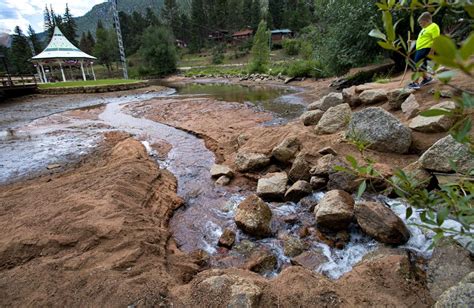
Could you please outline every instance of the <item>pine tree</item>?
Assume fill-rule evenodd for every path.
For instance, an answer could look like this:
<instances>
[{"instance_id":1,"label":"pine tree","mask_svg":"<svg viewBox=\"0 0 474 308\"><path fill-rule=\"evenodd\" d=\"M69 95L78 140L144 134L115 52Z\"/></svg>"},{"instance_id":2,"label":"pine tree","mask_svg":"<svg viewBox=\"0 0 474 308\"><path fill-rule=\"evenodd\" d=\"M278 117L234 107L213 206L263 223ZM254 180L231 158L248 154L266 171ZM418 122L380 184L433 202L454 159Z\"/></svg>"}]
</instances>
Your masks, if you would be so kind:
<instances>
[{"instance_id":1,"label":"pine tree","mask_svg":"<svg viewBox=\"0 0 474 308\"><path fill-rule=\"evenodd\" d=\"M89 30L87 34L83 32L80 39L79 48L83 51L88 54L92 54L93 52L94 47L95 43L94 39L90 31Z\"/></svg>"},{"instance_id":2,"label":"pine tree","mask_svg":"<svg viewBox=\"0 0 474 308\"><path fill-rule=\"evenodd\" d=\"M251 60L249 66L249 72L254 73L266 73L270 57L270 52L269 41L270 37L267 29L266 22L262 20L259 24L257 31L255 35L251 52Z\"/></svg>"},{"instance_id":3,"label":"pine tree","mask_svg":"<svg viewBox=\"0 0 474 308\"><path fill-rule=\"evenodd\" d=\"M251 23L251 27L255 30L257 29L261 20L261 9L260 0L253 0L252 5Z\"/></svg>"},{"instance_id":4,"label":"pine tree","mask_svg":"<svg viewBox=\"0 0 474 308\"><path fill-rule=\"evenodd\" d=\"M65 12L63 17L62 20L62 27L61 29L66 38L72 43L76 46L78 45L76 38L76 36L77 26L69 9L68 4L66 4Z\"/></svg>"},{"instance_id":5,"label":"pine tree","mask_svg":"<svg viewBox=\"0 0 474 308\"><path fill-rule=\"evenodd\" d=\"M161 10L161 16L163 21L167 26L173 30L173 34L177 32L179 16L179 9L176 0L165 0L163 6Z\"/></svg>"},{"instance_id":6,"label":"pine tree","mask_svg":"<svg viewBox=\"0 0 474 308\"><path fill-rule=\"evenodd\" d=\"M54 30L54 22L53 17L52 17L47 5L45 6L44 15L44 31L47 32L48 40L48 41L51 40Z\"/></svg>"},{"instance_id":7,"label":"pine tree","mask_svg":"<svg viewBox=\"0 0 474 308\"><path fill-rule=\"evenodd\" d=\"M207 23L203 0L193 0L191 6L191 36L190 49L195 52L198 52L204 45L204 38L206 35L205 27Z\"/></svg>"},{"instance_id":8,"label":"pine tree","mask_svg":"<svg viewBox=\"0 0 474 308\"><path fill-rule=\"evenodd\" d=\"M281 29L283 21L283 16L284 4L285 6L284 0L271 0L270 2L269 0L268 11L272 18L272 24L273 28L277 29Z\"/></svg>"},{"instance_id":9,"label":"pine tree","mask_svg":"<svg viewBox=\"0 0 474 308\"><path fill-rule=\"evenodd\" d=\"M251 0L244 0L243 4L242 15L242 19L244 23L244 28L247 27L251 27L252 23L252 7L253 1Z\"/></svg>"},{"instance_id":10,"label":"pine tree","mask_svg":"<svg viewBox=\"0 0 474 308\"><path fill-rule=\"evenodd\" d=\"M167 28L161 27L149 27L144 32L141 45L139 52L144 63L140 70L142 74L165 75L173 72L176 70L177 58L177 54L173 36Z\"/></svg>"},{"instance_id":11,"label":"pine tree","mask_svg":"<svg viewBox=\"0 0 474 308\"><path fill-rule=\"evenodd\" d=\"M217 0L215 8L215 23L217 27L217 29L221 29L222 30L227 29L228 18L229 16L228 5L228 1L226 0Z\"/></svg>"},{"instance_id":12,"label":"pine tree","mask_svg":"<svg viewBox=\"0 0 474 308\"><path fill-rule=\"evenodd\" d=\"M28 33L29 39L32 45L35 55L36 55L42 52L43 48L43 47L40 40L39 40L38 36L30 24L28 28Z\"/></svg>"},{"instance_id":13,"label":"pine tree","mask_svg":"<svg viewBox=\"0 0 474 308\"><path fill-rule=\"evenodd\" d=\"M113 29L109 30L104 28L101 21L99 20L97 25L96 36L96 43L94 48L93 53L98 59L99 63L105 66L110 74L112 67L113 62L118 60L119 54L117 44L117 40L115 32Z\"/></svg>"},{"instance_id":14,"label":"pine tree","mask_svg":"<svg viewBox=\"0 0 474 308\"><path fill-rule=\"evenodd\" d=\"M89 31L88 30L87 37L88 43L89 43L91 47L90 52L92 53L93 50L95 46L95 40L91 32Z\"/></svg>"},{"instance_id":15,"label":"pine tree","mask_svg":"<svg viewBox=\"0 0 474 308\"><path fill-rule=\"evenodd\" d=\"M11 53L11 60L13 67L14 71L20 74L31 73L34 71L32 66L29 60L32 56L31 48L30 47L28 41L20 27L16 26L14 30L14 34L12 38Z\"/></svg>"},{"instance_id":16,"label":"pine tree","mask_svg":"<svg viewBox=\"0 0 474 308\"><path fill-rule=\"evenodd\" d=\"M160 24L158 17L156 15L150 7L147 7L145 15L147 26L159 26Z\"/></svg>"}]
</instances>

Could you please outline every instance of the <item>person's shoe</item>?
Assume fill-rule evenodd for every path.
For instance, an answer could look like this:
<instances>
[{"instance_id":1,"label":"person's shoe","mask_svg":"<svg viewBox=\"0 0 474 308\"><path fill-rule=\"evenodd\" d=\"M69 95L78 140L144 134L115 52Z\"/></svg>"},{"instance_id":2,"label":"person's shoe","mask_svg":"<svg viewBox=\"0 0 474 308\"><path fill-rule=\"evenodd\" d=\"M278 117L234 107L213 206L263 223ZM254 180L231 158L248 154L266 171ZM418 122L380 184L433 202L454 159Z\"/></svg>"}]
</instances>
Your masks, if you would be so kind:
<instances>
[{"instance_id":1,"label":"person's shoe","mask_svg":"<svg viewBox=\"0 0 474 308\"><path fill-rule=\"evenodd\" d=\"M433 78L432 77L429 77L425 78L421 81L420 86L421 87L426 85L432 82L433 80Z\"/></svg>"},{"instance_id":2,"label":"person's shoe","mask_svg":"<svg viewBox=\"0 0 474 308\"><path fill-rule=\"evenodd\" d=\"M415 82L413 82L409 84L408 87L410 89L412 89L417 90L421 88L419 84Z\"/></svg>"}]
</instances>

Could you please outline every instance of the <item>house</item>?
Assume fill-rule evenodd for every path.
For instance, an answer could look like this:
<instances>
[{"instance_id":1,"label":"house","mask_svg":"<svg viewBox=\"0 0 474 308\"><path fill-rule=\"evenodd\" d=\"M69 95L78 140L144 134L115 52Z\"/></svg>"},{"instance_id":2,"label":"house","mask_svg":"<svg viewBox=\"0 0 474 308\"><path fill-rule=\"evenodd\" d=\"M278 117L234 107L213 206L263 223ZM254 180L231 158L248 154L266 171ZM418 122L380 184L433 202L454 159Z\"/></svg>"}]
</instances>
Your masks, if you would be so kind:
<instances>
[{"instance_id":1,"label":"house","mask_svg":"<svg viewBox=\"0 0 474 308\"><path fill-rule=\"evenodd\" d=\"M276 29L278 30L273 30L271 31L271 35L272 43L275 44L281 44L281 41L286 38L290 38L293 36L293 32L291 30L287 29Z\"/></svg>"},{"instance_id":2,"label":"house","mask_svg":"<svg viewBox=\"0 0 474 308\"><path fill-rule=\"evenodd\" d=\"M187 48L187 43L181 40L177 39L175 41L177 47L180 48Z\"/></svg>"},{"instance_id":3,"label":"house","mask_svg":"<svg viewBox=\"0 0 474 308\"><path fill-rule=\"evenodd\" d=\"M209 39L214 41L221 42L226 42L229 37L229 31L225 30L218 30L211 32L208 36Z\"/></svg>"},{"instance_id":4,"label":"house","mask_svg":"<svg viewBox=\"0 0 474 308\"><path fill-rule=\"evenodd\" d=\"M232 35L232 39L234 43L237 43L245 41L251 38L252 38L254 31L251 29L246 29L233 33Z\"/></svg>"}]
</instances>

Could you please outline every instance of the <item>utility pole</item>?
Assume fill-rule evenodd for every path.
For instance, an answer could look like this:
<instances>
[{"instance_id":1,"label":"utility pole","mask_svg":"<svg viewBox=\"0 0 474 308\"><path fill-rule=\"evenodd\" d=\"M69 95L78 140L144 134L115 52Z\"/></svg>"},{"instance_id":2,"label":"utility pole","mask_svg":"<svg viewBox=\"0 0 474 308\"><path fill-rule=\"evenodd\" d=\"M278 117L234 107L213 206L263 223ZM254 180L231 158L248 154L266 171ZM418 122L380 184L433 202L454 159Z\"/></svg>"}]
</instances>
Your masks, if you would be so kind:
<instances>
[{"instance_id":1,"label":"utility pole","mask_svg":"<svg viewBox=\"0 0 474 308\"><path fill-rule=\"evenodd\" d=\"M115 28L118 41L119 51L120 55L120 59L122 66L123 73L124 79L128 79L128 75L125 52L123 45L122 37L120 24L117 7L117 0L109 0L109 1L112 5L113 20L114 24L114 28Z\"/></svg>"}]
</instances>

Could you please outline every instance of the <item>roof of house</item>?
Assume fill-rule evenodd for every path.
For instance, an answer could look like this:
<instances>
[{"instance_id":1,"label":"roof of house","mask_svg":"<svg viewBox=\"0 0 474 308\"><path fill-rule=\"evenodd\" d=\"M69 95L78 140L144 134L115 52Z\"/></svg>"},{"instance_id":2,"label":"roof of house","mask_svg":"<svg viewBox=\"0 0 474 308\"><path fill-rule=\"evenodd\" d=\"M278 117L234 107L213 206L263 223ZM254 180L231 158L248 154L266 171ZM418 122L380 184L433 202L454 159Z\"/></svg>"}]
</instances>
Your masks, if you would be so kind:
<instances>
[{"instance_id":1,"label":"roof of house","mask_svg":"<svg viewBox=\"0 0 474 308\"><path fill-rule=\"evenodd\" d=\"M78 48L73 45L63 34L57 26L56 26L54 30L53 36L47 47L39 54L33 57L32 60L55 59L97 59L92 56L85 53Z\"/></svg>"},{"instance_id":2,"label":"roof of house","mask_svg":"<svg viewBox=\"0 0 474 308\"><path fill-rule=\"evenodd\" d=\"M243 30L233 33L232 36L240 36L251 35L253 34L253 30L251 29L245 29L247 30Z\"/></svg>"},{"instance_id":3,"label":"roof of house","mask_svg":"<svg viewBox=\"0 0 474 308\"><path fill-rule=\"evenodd\" d=\"M271 33L274 34L287 34L292 33L292 31L288 29L275 29L277 30L272 30Z\"/></svg>"}]
</instances>

